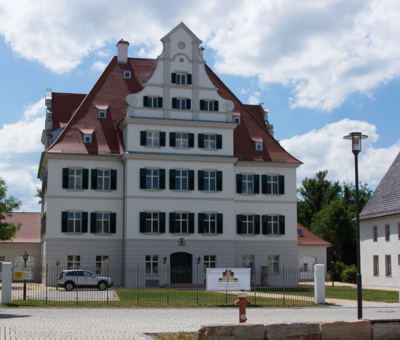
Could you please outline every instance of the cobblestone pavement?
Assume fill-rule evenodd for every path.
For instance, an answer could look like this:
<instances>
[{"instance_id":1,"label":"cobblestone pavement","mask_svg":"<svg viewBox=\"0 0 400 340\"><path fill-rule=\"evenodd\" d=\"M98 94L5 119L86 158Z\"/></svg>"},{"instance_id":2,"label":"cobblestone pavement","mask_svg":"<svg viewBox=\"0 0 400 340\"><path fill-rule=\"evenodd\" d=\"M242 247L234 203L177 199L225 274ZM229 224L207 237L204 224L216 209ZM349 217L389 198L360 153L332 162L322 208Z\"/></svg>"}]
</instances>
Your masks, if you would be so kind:
<instances>
[{"instance_id":1,"label":"cobblestone pavement","mask_svg":"<svg viewBox=\"0 0 400 340\"><path fill-rule=\"evenodd\" d=\"M111 309L55 308L5 308L0 310L0 340L44 339L49 340L64 339L124 339L146 339L140 333L174 332L183 331L196 331L204 324L223 324L238 323L238 308L115 308ZM248 322L266 324L284 322L312 322L330 320L348 320L357 318L357 311L356 304L310 308L251 308L247 309ZM400 304L369 303L363 306L364 318L369 319L400 319Z\"/></svg>"}]
</instances>

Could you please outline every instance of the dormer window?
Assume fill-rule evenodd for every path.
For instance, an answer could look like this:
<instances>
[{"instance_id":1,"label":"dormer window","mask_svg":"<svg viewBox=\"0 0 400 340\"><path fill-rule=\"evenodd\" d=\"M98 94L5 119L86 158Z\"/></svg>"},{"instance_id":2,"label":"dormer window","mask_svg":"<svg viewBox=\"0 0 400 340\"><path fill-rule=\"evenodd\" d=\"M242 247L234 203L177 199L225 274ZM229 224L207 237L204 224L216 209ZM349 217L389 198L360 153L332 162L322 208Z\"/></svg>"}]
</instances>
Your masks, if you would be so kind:
<instances>
[{"instance_id":1,"label":"dormer window","mask_svg":"<svg viewBox=\"0 0 400 340\"><path fill-rule=\"evenodd\" d=\"M124 69L123 74L124 79L131 79L131 71L129 70L125 70Z\"/></svg>"},{"instance_id":2,"label":"dormer window","mask_svg":"<svg viewBox=\"0 0 400 340\"><path fill-rule=\"evenodd\" d=\"M192 83L192 76L193 75L182 72L178 72L180 73L171 73L171 83L174 84L181 86L191 85Z\"/></svg>"},{"instance_id":3,"label":"dormer window","mask_svg":"<svg viewBox=\"0 0 400 340\"><path fill-rule=\"evenodd\" d=\"M97 113L97 117L100 119L105 119L107 115L107 111L108 107L107 105L97 105L95 106Z\"/></svg>"},{"instance_id":4,"label":"dormer window","mask_svg":"<svg viewBox=\"0 0 400 340\"><path fill-rule=\"evenodd\" d=\"M241 117L239 116L234 116L233 118L233 122L239 125L240 125L241 121Z\"/></svg>"},{"instance_id":5,"label":"dormer window","mask_svg":"<svg viewBox=\"0 0 400 340\"><path fill-rule=\"evenodd\" d=\"M89 144L92 143L92 135L90 134L84 134L83 136L83 140L85 144Z\"/></svg>"},{"instance_id":6,"label":"dormer window","mask_svg":"<svg viewBox=\"0 0 400 340\"><path fill-rule=\"evenodd\" d=\"M262 151L263 149L263 143L261 142L255 142L255 145L256 151Z\"/></svg>"},{"instance_id":7,"label":"dormer window","mask_svg":"<svg viewBox=\"0 0 400 340\"><path fill-rule=\"evenodd\" d=\"M180 58L180 62L184 62L184 58Z\"/></svg>"}]
</instances>

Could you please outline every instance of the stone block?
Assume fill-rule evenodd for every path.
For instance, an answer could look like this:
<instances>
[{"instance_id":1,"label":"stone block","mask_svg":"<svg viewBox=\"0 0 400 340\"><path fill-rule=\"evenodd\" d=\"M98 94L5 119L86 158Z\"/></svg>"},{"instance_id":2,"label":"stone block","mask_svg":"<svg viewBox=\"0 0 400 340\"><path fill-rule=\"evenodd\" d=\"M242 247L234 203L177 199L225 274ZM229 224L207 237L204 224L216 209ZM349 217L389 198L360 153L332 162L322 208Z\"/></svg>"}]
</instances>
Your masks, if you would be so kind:
<instances>
[{"instance_id":1,"label":"stone block","mask_svg":"<svg viewBox=\"0 0 400 340\"><path fill-rule=\"evenodd\" d=\"M265 326L267 340L283 340L287 339L294 340L321 340L321 334L320 325L317 323L286 323L284 324L273 324Z\"/></svg>"},{"instance_id":2,"label":"stone block","mask_svg":"<svg viewBox=\"0 0 400 340\"><path fill-rule=\"evenodd\" d=\"M371 322L368 320L349 320L347 321L328 321L320 323L321 329L321 340L344 340L342 339L351 340L371 340Z\"/></svg>"},{"instance_id":3,"label":"stone block","mask_svg":"<svg viewBox=\"0 0 400 340\"><path fill-rule=\"evenodd\" d=\"M389 321L390 322L379 322L375 323L373 321L371 327L372 329L372 340L391 340L400 339L400 321L397 320L393 322Z\"/></svg>"},{"instance_id":4,"label":"stone block","mask_svg":"<svg viewBox=\"0 0 400 340\"><path fill-rule=\"evenodd\" d=\"M261 340L265 340L265 326L260 324L236 324L234 325L205 325L200 328L198 336L198 340Z\"/></svg>"}]
</instances>

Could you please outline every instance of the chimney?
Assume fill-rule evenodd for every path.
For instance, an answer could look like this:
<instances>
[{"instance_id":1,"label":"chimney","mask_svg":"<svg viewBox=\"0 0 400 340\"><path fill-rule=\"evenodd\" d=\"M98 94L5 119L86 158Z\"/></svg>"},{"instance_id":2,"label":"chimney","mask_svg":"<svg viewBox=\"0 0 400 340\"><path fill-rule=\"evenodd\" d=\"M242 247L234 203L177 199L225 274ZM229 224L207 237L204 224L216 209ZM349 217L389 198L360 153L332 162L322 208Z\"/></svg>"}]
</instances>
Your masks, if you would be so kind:
<instances>
[{"instance_id":1,"label":"chimney","mask_svg":"<svg viewBox=\"0 0 400 340\"><path fill-rule=\"evenodd\" d=\"M268 113L269 111L266 107L264 103L260 103L260 107L262 112L263 112L264 120L267 131L272 135L272 137L274 136L273 125L269 123L268 117Z\"/></svg>"},{"instance_id":2,"label":"chimney","mask_svg":"<svg viewBox=\"0 0 400 340\"><path fill-rule=\"evenodd\" d=\"M129 42L125 41L122 38L117 44L117 53L118 63L121 63L125 64L127 63L128 53Z\"/></svg>"},{"instance_id":3,"label":"chimney","mask_svg":"<svg viewBox=\"0 0 400 340\"><path fill-rule=\"evenodd\" d=\"M203 58L203 53L205 49L206 48L200 47L199 49L199 53L202 58Z\"/></svg>"}]
</instances>

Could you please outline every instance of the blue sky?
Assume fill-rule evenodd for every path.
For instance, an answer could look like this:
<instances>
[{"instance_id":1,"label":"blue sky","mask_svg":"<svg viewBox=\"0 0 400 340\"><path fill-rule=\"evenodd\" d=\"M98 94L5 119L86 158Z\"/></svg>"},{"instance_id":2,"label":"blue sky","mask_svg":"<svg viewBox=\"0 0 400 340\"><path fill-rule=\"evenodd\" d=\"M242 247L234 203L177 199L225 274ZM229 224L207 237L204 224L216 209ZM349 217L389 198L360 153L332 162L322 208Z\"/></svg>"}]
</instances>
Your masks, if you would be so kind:
<instances>
[{"instance_id":1,"label":"blue sky","mask_svg":"<svg viewBox=\"0 0 400 340\"><path fill-rule=\"evenodd\" d=\"M270 122L274 125L275 137L292 154L304 163L297 171L298 182L320 170L328 169L332 180L353 181L353 156L350 150L350 143L342 140L343 136L352 131L361 131L369 136L360 155L360 180L367 183L374 189L400 150L400 95L400 72L398 43L400 36L400 4L392 1L352 0L302 1L279 0L257 1L172 1L168 3L152 0L146 2L119 0L112 2L98 0L94 9L91 1L47 1L33 2L22 0L16 4L0 0L0 89L2 94L0 104L0 176L5 179L9 188L8 193L20 198L24 203L22 211L39 211L40 207L34 198L35 187L41 183L36 177L40 154L43 148L40 142L41 131L44 126L44 95L47 87L57 92L87 93L116 52L116 42L123 37L130 42L129 57L156 58L161 51L161 38L182 21L202 40L207 63L243 102L252 104L265 103L269 111Z\"/></svg>"}]
</instances>

